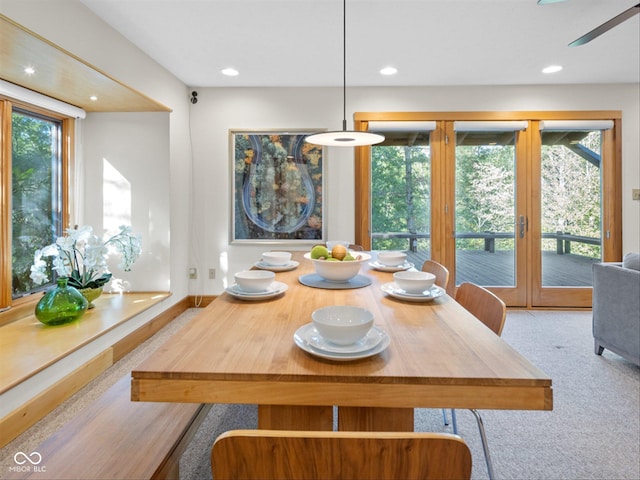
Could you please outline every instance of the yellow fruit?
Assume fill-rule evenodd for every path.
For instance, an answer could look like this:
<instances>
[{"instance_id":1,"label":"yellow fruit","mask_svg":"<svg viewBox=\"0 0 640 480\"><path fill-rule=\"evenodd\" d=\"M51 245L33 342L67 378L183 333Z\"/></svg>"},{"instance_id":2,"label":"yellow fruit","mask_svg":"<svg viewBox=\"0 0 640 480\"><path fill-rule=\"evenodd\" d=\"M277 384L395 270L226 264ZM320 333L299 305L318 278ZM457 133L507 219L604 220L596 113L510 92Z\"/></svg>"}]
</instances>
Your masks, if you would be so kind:
<instances>
[{"instance_id":1,"label":"yellow fruit","mask_svg":"<svg viewBox=\"0 0 640 480\"><path fill-rule=\"evenodd\" d=\"M342 261L342 260L347 254L348 253L346 248L342 245L339 244L334 246L331 252L332 257Z\"/></svg>"}]
</instances>

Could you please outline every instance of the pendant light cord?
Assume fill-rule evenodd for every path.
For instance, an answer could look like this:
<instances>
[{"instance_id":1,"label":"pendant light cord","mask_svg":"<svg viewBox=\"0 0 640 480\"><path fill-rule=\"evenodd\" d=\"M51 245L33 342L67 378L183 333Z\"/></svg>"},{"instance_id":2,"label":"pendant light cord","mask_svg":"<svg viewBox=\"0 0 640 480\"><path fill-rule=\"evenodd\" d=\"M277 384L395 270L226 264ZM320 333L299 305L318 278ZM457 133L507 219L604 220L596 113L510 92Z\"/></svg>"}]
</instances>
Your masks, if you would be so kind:
<instances>
[{"instance_id":1,"label":"pendant light cord","mask_svg":"<svg viewBox=\"0 0 640 480\"><path fill-rule=\"evenodd\" d=\"M343 0L343 131L347 131L346 110L346 0Z\"/></svg>"}]
</instances>

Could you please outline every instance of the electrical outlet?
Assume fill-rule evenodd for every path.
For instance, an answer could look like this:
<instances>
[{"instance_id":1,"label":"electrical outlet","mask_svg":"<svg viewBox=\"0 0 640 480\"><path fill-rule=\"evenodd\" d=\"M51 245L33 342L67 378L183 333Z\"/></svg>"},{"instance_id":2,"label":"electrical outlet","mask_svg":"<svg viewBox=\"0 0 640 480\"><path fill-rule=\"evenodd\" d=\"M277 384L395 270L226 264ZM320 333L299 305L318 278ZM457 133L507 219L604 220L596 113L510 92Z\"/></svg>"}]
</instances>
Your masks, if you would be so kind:
<instances>
[{"instance_id":1,"label":"electrical outlet","mask_svg":"<svg viewBox=\"0 0 640 480\"><path fill-rule=\"evenodd\" d=\"M193 280L198 278L198 274L197 269L198 268L192 267L190 268L189 269L189 279L191 279Z\"/></svg>"},{"instance_id":2,"label":"electrical outlet","mask_svg":"<svg viewBox=\"0 0 640 480\"><path fill-rule=\"evenodd\" d=\"M209 279L215 279L216 272L215 268L209 268L209 273L208 271L209 277Z\"/></svg>"},{"instance_id":3,"label":"electrical outlet","mask_svg":"<svg viewBox=\"0 0 640 480\"><path fill-rule=\"evenodd\" d=\"M640 189L632 189L632 199L635 200L640 200Z\"/></svg>"}]
</instances>

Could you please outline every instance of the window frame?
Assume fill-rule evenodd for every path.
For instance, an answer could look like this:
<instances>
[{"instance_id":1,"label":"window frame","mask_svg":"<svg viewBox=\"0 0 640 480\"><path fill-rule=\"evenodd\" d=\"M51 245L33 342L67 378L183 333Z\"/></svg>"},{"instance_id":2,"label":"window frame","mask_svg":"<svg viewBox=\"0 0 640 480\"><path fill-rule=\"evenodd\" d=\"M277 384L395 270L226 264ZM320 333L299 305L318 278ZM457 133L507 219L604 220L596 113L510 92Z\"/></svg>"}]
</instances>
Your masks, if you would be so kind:
<instances>
[{"instance_id":1,"label":"window frame","mask_svg":"<svg viewBox=\"0 0 640 480\"><path fill-rule=\"evenodd\" d=\"M75 118L0 95L0 250L0 316L0 325L7 323L23 316L34 308L36 302L41 297L37 293L17 298L12 300L12 201L11 197L12 187L12 113L14 108L33 114L46 117L60 121L62 131L61 154L61 171L60 180L61 198L60 213L63 227L70 225L71 213L71 192L75 137Z\"/></svg>"},{"instance_id":2,"label":"window frame","mask_svg":"<svg viewBox=\"0 0 640 480\"><path fill-rule=\"evenodd\" d=\"M455 158L455 142L446 140L456 138L452 123L459 121L527 121L530 125L522 134L518 155L521 182L518 195L523 195L517 202L535 225L540 213L538 202L539 188L535 180L539 178L540 148L538 134L540 121L551 120L575 121L580 120L613 120L613 128L603 131L603 146L602 157L610 159L602 172L602 262L620 261L622 256L622 196L621 192L622 174L622 112L617 110L579 111L489 111L467 112L358 112L354 114L354 129L368 131L369 122L398 122L435 121L438 127L431 133L432 165L432 182L438 182L432 189L432 223L440 226L439 231L432 230L431 258L455 270L455 251L451 246L455 209L448 206L455 205L453 181L455 174L451 160ZM367 249L371 248L370 233L371 229L370 166L371 146L355 147L354 160L354 198L355 242ZM510 305L530 308L564 306L568 297L566 289L544 287L544 296L535 290L541 271L521 268L522 275L519 288L512 291L497 287L490 288ZM536 227L525 237L526 243L520 248L525 254L518 260L528 265L539 265L541 261L536 245L541 234ZM570 299L578 302L570 306L589 306L591 302L591 288L583 288Z\"/></svg>"}]
</instances>

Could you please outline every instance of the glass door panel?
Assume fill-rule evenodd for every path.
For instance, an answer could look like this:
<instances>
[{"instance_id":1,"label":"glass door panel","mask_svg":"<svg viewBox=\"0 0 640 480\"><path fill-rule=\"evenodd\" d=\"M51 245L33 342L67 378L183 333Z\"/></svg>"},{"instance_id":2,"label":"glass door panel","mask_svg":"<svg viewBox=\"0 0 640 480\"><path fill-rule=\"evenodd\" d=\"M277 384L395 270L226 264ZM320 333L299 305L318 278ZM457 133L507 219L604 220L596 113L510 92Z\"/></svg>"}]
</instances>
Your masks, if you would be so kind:
<instances>
[{"instance_id":1,"label":"glass door panel","mask_svg":"<svg viewBox=\"0 0 640 480\"><path fill-rule=\"evenodd\" d=\"M601 148L602 131L543 131L541 151L541 239L542 287L587 287L592 285L592 264L601 261L602 255L601 241L602 237L601 226Z\"/></svg>"},{"instance_id":2,"label":"glass door panel","mask_svg":"<svg viewBox=\"0 0 640 480\"><path fill-rule=\"evenodd\" d=\"M515 247L516 203L515 197L516 159L516 131L457 131L455 155L455 249L456 267L455 271L456 285L465 282L472 282L483 286L514 287L516 283L516 251Z\"/></svg>"},{"instance_id":3,"label":"glass door panel","mask_svg":"<svg viewBox=\"0 0 640 480\"><path fill-rule=\"evenodd\" d=\"M431 158L429 141L430 131L394 131L384 132L385 142L371 147L371 238L373 250L400 250L408 253L408 258L419 270L424 260L430 257L431 243Z\"/></svg>"}]
</instances>

